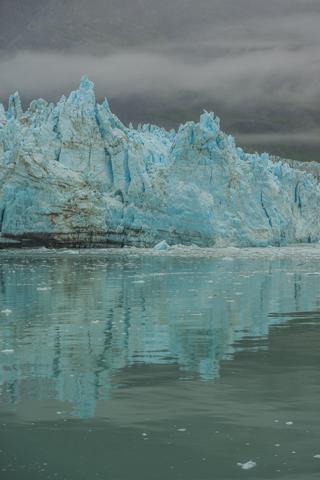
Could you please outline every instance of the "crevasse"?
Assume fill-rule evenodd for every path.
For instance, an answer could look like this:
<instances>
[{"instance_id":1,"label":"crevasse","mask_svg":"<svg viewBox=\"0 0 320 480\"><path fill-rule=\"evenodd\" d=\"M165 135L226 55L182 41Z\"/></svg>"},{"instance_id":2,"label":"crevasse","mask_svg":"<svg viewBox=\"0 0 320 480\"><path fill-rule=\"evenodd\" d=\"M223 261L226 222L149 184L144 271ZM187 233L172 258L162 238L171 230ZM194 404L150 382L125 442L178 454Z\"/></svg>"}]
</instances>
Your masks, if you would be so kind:
<instances>
[{"instance_id":1,"label":"crevasse","mask_svg":"<svg viewBox=\"0 0 320 480\"><path fill-rule=\"evenodd\" d=\"M237 147L233 138L220 130L219 120L213 113L203 112L198 123L188 122L180 127L177 132L147 124L134 129L131 124L128 129L111 111L106 99L101 105L96 102L93 83L84 75L78 89L67 98L63 96L56 105L40 99L32 101L27 111L23 112L18 92L10 97L7 112L0 103L0 231L2 243L14 239L22 244L89 246L127 245L150 246L163 239L169 243L194 244L201 246L261 246L320 241L320 186L316 176L304 170L302 163L291 166L266 154L249 154Z\"/></svg>"}]
</instances>

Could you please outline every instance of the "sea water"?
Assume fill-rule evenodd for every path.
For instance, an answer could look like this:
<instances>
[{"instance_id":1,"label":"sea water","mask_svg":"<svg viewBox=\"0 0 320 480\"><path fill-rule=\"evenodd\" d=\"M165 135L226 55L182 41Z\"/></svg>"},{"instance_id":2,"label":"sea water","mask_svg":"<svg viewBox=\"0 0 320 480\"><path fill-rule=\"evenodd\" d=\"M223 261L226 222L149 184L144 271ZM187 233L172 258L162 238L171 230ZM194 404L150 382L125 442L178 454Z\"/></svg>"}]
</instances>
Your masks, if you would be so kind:
<instances>
[{"instance_id":1,"label":"sea water","mask_svg":"<svg viewBox=\"0 0 320 480\"><path fill-rule=\"evenodd\" d=\"M116 480L139 480L286 479L310 480L320 477L320 245L262 249L207 249L174 247L165 252L133 249L111 250L21 250L0 252L0 480L58 479L73 480L109 479Z\"/></svg>"}]
</instances>

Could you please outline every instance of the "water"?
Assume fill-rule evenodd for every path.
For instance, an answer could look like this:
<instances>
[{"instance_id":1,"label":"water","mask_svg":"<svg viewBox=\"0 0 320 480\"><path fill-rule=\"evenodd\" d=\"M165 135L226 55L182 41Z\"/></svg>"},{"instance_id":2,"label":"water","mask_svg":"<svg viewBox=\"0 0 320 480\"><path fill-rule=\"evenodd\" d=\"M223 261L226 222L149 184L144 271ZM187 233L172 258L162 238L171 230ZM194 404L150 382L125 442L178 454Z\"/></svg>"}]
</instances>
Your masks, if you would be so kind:
<instances>
[{"instance_id":1,"label":"water","mask_svg":"<svg viewBox=\"0 0 320 480\"><path fill-rule=\"evenodd\" d=\"M0 251L0 480L25 480L50 479L83 480L100 479L123 480L295 479L304 480L319 479L320 473L320 388L320 246L254 250L227 250L175 249L167 253L139 252L135 249L118 251Z\"/></svg>"}]
</instances>

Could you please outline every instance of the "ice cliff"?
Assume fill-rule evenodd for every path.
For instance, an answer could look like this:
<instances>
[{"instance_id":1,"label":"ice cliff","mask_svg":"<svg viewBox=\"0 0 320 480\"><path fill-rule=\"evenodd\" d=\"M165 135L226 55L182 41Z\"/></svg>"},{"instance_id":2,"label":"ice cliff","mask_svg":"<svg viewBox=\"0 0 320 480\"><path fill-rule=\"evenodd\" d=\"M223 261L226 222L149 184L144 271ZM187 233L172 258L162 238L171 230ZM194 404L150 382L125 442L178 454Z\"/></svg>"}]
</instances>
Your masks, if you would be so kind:
<instances>
[{"instance_id":1,"label":"ice cliff","mask_svg":"<svg viewBox=\"0 0 320 480\"><path fill-rule=\"evenodd\" d=\"M248 154L236 146L234 139L221 131L218 118L212 113L203 112L198 123L189 122L179 128L178 132L168 131L150 124L128 129L110 110L107 100L100 104L96 102L93 83L86 77L82 77L79 89L64 97L55 105L41 99L33 101L24 113L18 93L10 97L7 111L0 103L0 230L2 239L16 239L25 245L29 242L47 245L153 245L162 239L170 243L196 244L200 246L218 245L259 246L318 241L320 237L320 185L315 175L280 161L276 162L267 154Z\"/></svg>"}]
</instances>

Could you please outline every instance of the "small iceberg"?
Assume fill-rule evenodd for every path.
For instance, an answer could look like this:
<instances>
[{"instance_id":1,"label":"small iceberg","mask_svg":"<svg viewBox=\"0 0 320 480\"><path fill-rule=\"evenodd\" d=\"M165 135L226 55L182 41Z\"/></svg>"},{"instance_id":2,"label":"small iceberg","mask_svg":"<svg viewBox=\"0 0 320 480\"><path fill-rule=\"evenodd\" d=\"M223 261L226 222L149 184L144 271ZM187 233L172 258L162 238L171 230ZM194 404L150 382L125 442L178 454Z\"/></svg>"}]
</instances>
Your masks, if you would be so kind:
<instances>
[{"instance_id":1,"label":"small iceberg","mask_svg":"<svg viewBox=\"0 0 320 480\"><path fill-rule=\"evenodd\" d=\"M257 465L255 461L250 460L244 463L239 462L236 464L242 468L242 469L247 470L254 468Z\"/></svg>"},{"instance_id":2,"label":"small iceberg","mask_svg":"<svg viewBox=\"0 0 320 480\"><path fill-rule=\"evenodd\" d=\"M171 248L170 247L166 241L164 240L160 242L153 247L154 250L159 251L166 251Z\"/></svg>"},{"instance_id":3,"label":"small iceberg","mask_svg":"<svg viewBox=\"0 0 320 480\"><path fill-rule=\"evenodd\" d=\"M1 349L1 353L6 354L10 354L14 353L14 349L7 348L2 350Z\"/></svg>"}]
</instances>

